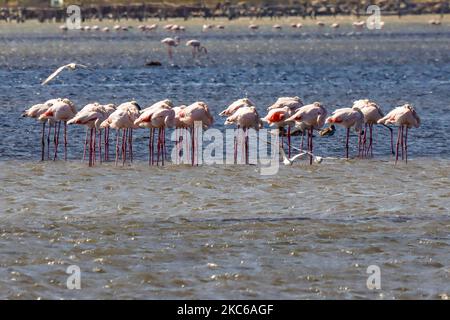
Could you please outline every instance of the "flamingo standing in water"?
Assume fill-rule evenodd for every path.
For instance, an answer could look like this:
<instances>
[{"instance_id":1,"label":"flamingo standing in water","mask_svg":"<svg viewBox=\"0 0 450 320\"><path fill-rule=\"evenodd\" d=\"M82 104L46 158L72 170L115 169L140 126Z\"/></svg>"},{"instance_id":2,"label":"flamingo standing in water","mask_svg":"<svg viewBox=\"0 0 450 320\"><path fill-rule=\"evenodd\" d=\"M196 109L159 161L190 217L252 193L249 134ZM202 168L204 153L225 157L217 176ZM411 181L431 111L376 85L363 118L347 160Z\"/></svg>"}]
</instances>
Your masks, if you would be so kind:
<instances>
[{"instance_id":1,"label":"flamingo standing in water","mask_svg":"<svg viewBox=\"0 0 450 320\"><path fill-rule=\"evenodd\" d=\"M116 106L112 104L102 105L97 102L89 104L82 108L68 123L68 125L75 124L82 125L87 127L86 131L83 156L83 160L85 160L87 145L89 140L89 166L94 165L96 157L96 144L97 130L99 130L99 138L98 142L99 148L99 161L102 162L102 128L100 127L101 123L105 120L116 110ZM109 153L109 127L105 128L104 141L104 160L107 161ZM88 130L90 130L90 140L88 137Z\"/></svg>"},{"instance_id":2,"label":"flamingo standing in water","mask_svg":"<svg viewBox=\"0 0 450 320\"><path fill-rule=\"evenodd\" d=\"M140 128L133 123L139 117L141 109L139 105L136 101L131 101L120 104L115 111L110 114L108 118L101 123L100 128L111 128L117 130L116 135L116 151L115 164L117 165L119 157L119 150L120 130L122 130L122 146L121 150L122 156L122 164L124 165L126 161L127 157L127 149L129 150L130 156L130 161L133 162L133 150L132 146L133 142L133 129Z\"/></svg>"},{"instance_id":3,"label":"flamingo standing in water","mask_svg":"<svg viewBox=\"0 0 450 320\"><path fill-rule=\"evenodd\" d=\"M232 115L239 109L243 107L247 107L254 106L254 104L250 99L246 98L242 98L235 101L231 104L224 110L218 115L222 116L226 116L228 117Z\"/></svg>"},{"instance_id":4,"label":"flamingo standing in water","mask_svg":"<svg viewBox=\"0 0 450 320\"><path fill-rule=\"evenodd\" d=\"M35 119L39 119L39 117L43 114L55 103L63 99L51 99L41 104L37 104L32 106L26 110L22 113L22 117L27 117ZM47 123L48 123L47 146L47 157L49 158L50 135L51 131L51 126L53 122L50 118L49 120L45 119L47 120L42 120L41 145L41 161L44 161L45 155L45 128Z\"/></svg>"},{"instance_id":5,"label":"flamingo standing in water","mask_svg":"<svg viewBox=\"0 0 450 320\"><path fill-rule=\"evenodd\" d=\"M180 42L179 38L178 37L172 38L168 37L162 40L161 39L161 43L165 44L167 47L169 59L172 60L173 56L173 48L177 46Z\"/></svg>"},{"instance_id":6,"label":"flamingo standing in water","mask_svg":"<svg viewBox=\"0 0 450 320\"><path fill-rule=\"evenodd\" d=\"M142 128L150 128L149 145L149 165L154 165L154 143L155 129L158 129L157 152L157 165L159 165L160 154L162 157L162 165L164 165L164 160L166 156L165 143L165 129L175 126L175 112L173 109L173 103L167 99L158 102L143 110L140 116L135 120L134 124Z\"/></svg>"},{"instance_id":7,"label":"flamingo standing in water","mask_svg":"<svg viewBox=\"0 0 450 320\"><path fill-rule=\"evenodd\" d=\"M244 142L240 144L243 146L243 154L245 158L245 163L248 164L249 162L248 137L248 129L252 128L258 131L263 125L258 113L254 106L243 106L237 110L231 115L227 118L224 124L227 125L235 124L238 128L238 136L244 136L244 139L236 139L235 146L234 154L234 158L235 164L237 161L237 145L239 144L238 140L242 141Z\"/></svg>"},{"instance_id":8,"label":"flamingo standing in water","mask_svg":"<svg viewBox=\"0 0 450 320\"><path fill-rule=\"evenodd\" d=\"M179 113L179 119L187 128L191 128L191 146L192 150L191 159L192 165L198 164L198 159L195 157L198 152L198 147L195 141L197 135L198 137L198 129L195 125L196 122L200 122L202 124L202 128L205 129L209 127L214 123L214 119L209 109L208 105L204 102L198 101L182 109Z\"/></svg>"},{"instance_id":9,"label":"flamingo standing in water","mask_svg":"<svg viewBox=\"0 0 450 320\"><path fill-rule=\"evenodd\" d=\"M276 102L272 105L267 108L268 112L275 109L281 109L285 107L289 108L289 114L286 116L291 116L297 109L303 106L303 102L299 97L295 96L296 97L282 97L278 98ZM287 124L288 155L291 156L291 128L290 123L286 123L283 121L281 121L278 126L280 130L283 138L284 134L284 128ZM303 142L304 131L302 129L302 144ZM283 140L281 144L283 147Z\"/></svg>"},{"instance_id":10,"label":"flamingo standing in water","mask_svg":"<svg viewBox=\"0 0 450 320\"><path fill-rule=\"evenodd\" d=\"M405 153L405 158L406 164L408 159L407 151L408 151L407 145L408 129L413 127L417 128L421 125L421 121L417 113L413 107L409 104L404 105L396 108L391 111L384 117L378 120L378 124L392 124L398 126L398 135L396 147L396 159L395 163L397 163L399 156L399 146L401 143L402 151L402 160Z\"/></svg>"},{"instance_id":11,"label":"flamingo standing in water","mask_svg":"<svg viewBox=\"0 0 450 320\"><path fill-rule=\"evenodd\" d=\"M64 122L64 160L67 160L67 122L74 117L77 112L75 105L68 99L58 99L48 110L39 116L38 120L47 120L49 119L56 122L55 127L55 140L55 147L54 160L58 159L57 158L57 151L59 142L59 138L61 125L61 121Z\"/></svg>"},{"instance_id":12,"label":"flamingo standing in water","mask_svg":"<svg viewBox=\"0 0 450 320\"><path fill-rule=\"evenodd\" d=\"M286 120L286 122L293 122L303 124L303 128L308 129L308 149L310 156L310 166L313 161L313 129L319 130L322 128L325 122L327 114L327 111L320 102L315 102L312 104L306 105L298 109L291 117Z\"/></svg>"},{"instance_id":13,"label":"flamingo standing in water","mask_svg":"<svg viewBox=\"0 0 450 320\"><path fill-rule=\"evenodd\" d=\"M325 122L327 123L340 125L347 129L346 138L346 158L348 158L349 152L349 142L350 128L354 127L356 132L358 133L358 140L359 156L361 153L361 136L363 133L362 126L364 122L364 115L358 107L353 107L351 108L343 108L335 110L330 117L327 118Z\"/></svg>"},{"instance_id":14,"label":"flamingo standing in water","mask_svg":"<svg viewBox=\"0 0 450 320\"><path fill-rule=\"evenodd\" d=\"M378 120L384 117L383 111L381 109L376 103L371 101L368 99L362 99L354 102L353 106L360 109L364 116L364 125L365 123L363 142L363 151L368 155L369 151L372 157L373 155L373 146L372 148L373 140L373 136L372 138L373 130L373 125L378 123ZM391 142L391 153L394 154L393 139L393 129L383 123L382 125L390 130ZM369 130L369 143L366 149L366 137Z\"/></svg>"},{"instance_id":15,"label":"flamingo standing in water","mask_svg":"<svg viewBox=\"0 0 450 320\"><path fill-rule=\"evenodd\" d=\"M193 39L186 42L186 46L191 46L192 48L192 53L194 60L197 54L199 55L203 52L205 54L207 54L207 50L206 47L202 46L200 41Z\"/></svg>"}]
</instances>

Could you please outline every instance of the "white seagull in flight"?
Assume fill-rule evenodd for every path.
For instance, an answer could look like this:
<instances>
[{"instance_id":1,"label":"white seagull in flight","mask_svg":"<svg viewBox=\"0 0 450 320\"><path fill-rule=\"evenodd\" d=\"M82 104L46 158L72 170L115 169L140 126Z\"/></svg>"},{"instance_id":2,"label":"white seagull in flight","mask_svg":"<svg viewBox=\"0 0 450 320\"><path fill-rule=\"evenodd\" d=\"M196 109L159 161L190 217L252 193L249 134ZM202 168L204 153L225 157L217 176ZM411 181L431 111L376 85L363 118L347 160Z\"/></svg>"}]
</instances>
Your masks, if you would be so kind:
<instances>
[{"instance_id":1,"label":"white seagull in flight","mask_svg":"<svg viewBox=\"0 0 450 320\"><path fill-rule=\"evenodd\" d=\"M72 63L70 63L66 65L60 67L55 71L45 80L40 84L43 85L44 85L51 81L53 79L61 72L66 68L73 71L74 70L77 68L81 68L88 69L88 67L84 65L80 64Z\"/></svg>"}]
</instances>

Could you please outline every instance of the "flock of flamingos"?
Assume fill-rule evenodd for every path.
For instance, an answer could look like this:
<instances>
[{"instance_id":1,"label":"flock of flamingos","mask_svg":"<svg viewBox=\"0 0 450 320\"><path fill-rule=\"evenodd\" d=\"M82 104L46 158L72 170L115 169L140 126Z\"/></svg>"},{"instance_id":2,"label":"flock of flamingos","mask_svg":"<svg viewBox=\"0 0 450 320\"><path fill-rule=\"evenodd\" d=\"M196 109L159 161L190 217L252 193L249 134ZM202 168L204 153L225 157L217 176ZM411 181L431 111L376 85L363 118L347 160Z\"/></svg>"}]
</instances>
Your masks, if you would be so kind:
<instances>
[{"instance_id":1,"label":"flock of flamingos","mask_svg":"<svg viewBox=\"0 0 450 320\"><path fill-rule=\"evenodd\" d=\"M50 159L50 138L52 131L54 148L53 160L57 160L61 125L64 124L64 159L67 160L67 125L80 125L86 127L83 160L87 160L85 155L89 152L89 165L109 160L109 141L110 129L116 130L115 161L117 166L120 157L124 165L127 160L133 162L133 130L143 128L149 129L149 165L163 164L166 157L166 129L176 129L175 147L179 150L182 143L189 143L189 158L193 165L198 162L195 158L195 135L200 126L204 129L213 126L214 118L206 102L196 102L190 105L175 106L169 99L160 101L144 109L135 101L126 102L119 105L92 103L85 106L78 112L73 102L68 99L56 98L33 106L23 112L22 116L36 119L42 123L41 144L41 160ZM346 129L345 157L349 158L349 144L350 130L354 129L358 138L358 157L372 157L373 135L373 125L383 125L391 131L391 150L398 162L399 156L407 162L408 156L408 129L420 126L420 118L410 103L397 107L385 115L375 102L365 99L355 101L352 107L337 109L329 117L327 110L320 102L304 105L300 97L280 97L267 110L267 114L261 119L253 102L247 98L236 100L219 114L226 118L224 125L233 125L237 127L234 146L236 164L238 132L243 132L243 149L245 153L245 162L248 163L248 129L260 130L266 124L274 128L278 128L281 139L281 149L286 148L291 157L291 136L301 135L300 151L305 151L311 165L313 158L313 132L318 132L320 136L333 136L337 124ZM393 130L389 125L399 126L395 152L393 142ZM307 141L305 150L303 146L305 135Z\"/></svg>"},{"instance_id":2,"label":"flock of flamingos","mask_svg":"<svg viewBox=\"0 0 450 320\"><path fill-rule=\"evenodd\" d=\"M175 106L169 99L160 101L144 109L135 101L126 102L119 105L92 103L85 106L78 112L73 102L68 99L56 98L33 106L23 112L23 116L36 119L42 123L41 144L41 160L50 159L50 137L53 130L54 149L53 160L57 160L61 125L64 124L64 159L67 160L67 125L79 125L87 127L84 144L83 161L88 157L89 166L109 160L109 152L110 129L116 130L115 160L116 166L121 158L123 165L128 160L133 162L133 130L141 128L149 128L149 165L163 165L167 155L165 138L167 129L175 128L175 146L179 157L181 151L193 165L197 163L198 148L195 138L199 128L206 129L213 125L214 118L207 104L201 101L188 105ZM319 102L305 105L299 97L280 97L267 110L267 114L261 118L254 103L248 98L237 99L219 114L226 119L224 125L233 125L237 127L234 142L234 162L237 163L238 145L242 148L246 163L248 163L248 129L260 130L266 124L277 129L281 138L280 151L285 158L285 147L289 158L291 157L291 137L301 135L300 149L293 148L309 156L309 164L313 163L313 144L314 130L321 136L333 136L337 125L346 128L345 157L349 159L349 149L350 129L354 129L358 138L358 157L373 157L373 125L381 125L390 130L390 148L397 164L399 157L407 162L408 158L408 129L420 127L420 119L416 111L409 103L395 108L386 115L376 103L368 99L355 100L352 107L337 109L329 117L327 109ZM71 63L57 69L41 84L45 85L65 69L88 68L83 65ZM193 56L208 52L197 39L187 41L186 45L192 47ZM160 41L168 47L168 56L172 59L172 47L179 45L179 37L169 38ZM184 27L177 25L167 25L163 28L170 31L184 31ZM394 149L393 130L389 125L398 126L397 142ZM157 25L137 27L144 32L156 29ZM203 25L203 31L213 28L223 29L224 26ZM366 22L356 22L352 24L356 28L362 28ZM125 27L115 26L116 31L127 31ZM257 29L258 25L250 25L249 29ZM281 25L274 25L273 29L281 29ZM339 24L332 24L331 28L338 28ZM301 24L295 24L294 28L301 28ZM323 27L324 23L318 21L318 26ZM63 26L62 30L67 32L67 27ZM306 136L306 150L303 148ZM97 26L91 30L100 30ZM109 31L106 26L102 31Z\"/></svg>"}]
</instances>

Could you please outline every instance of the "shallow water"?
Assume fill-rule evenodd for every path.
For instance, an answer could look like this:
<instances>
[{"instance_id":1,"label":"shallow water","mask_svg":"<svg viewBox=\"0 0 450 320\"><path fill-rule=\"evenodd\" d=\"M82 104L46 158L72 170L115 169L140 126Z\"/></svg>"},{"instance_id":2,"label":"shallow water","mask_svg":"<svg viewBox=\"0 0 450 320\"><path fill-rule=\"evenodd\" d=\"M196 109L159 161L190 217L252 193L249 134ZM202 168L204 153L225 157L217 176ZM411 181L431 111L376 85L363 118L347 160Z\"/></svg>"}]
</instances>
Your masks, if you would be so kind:
<instances>
[{"instance_id":1,"label":"shallow water","mask_svg":"<svg viewBox=\"0 0 450 320\"><path fill-rule=\"evenodd\" d=\"M0 143L0 298L312 298L437 299L450 292L450 228L450 151L446 139L449 131L450 31L446 25L436 30L423 25L386 26L386 30L356 34L349 28L327 33L306 27L301 32L286 29L279 33L266 28L253 33L239 26L205 34L190 28L182 38L200 38L209 49L209 57L192 62L189 49L181 45L175 52L175 67L169 66L160 39L168 34L162 31L146 36L134 31L124 34L60 34L52 24L23 30L0 24L0 89L2 139ZM329 110L351 104L352 100L368 97L375 100L386 110L406 101L414 105L423 119L421 128L411 130L409 140L410 162L394 166L389 151L388 130L375 128L374 160L328 160L310 167L304 163L281 167L275 176L261 176L258 166L183 166L147 167L146 132L136 131L134 148L136 161L132 166L116 167L110 163L90 168L81 163L83 128L69 129L69 162L39 162L39 126L31 120L20 118L20 112L28 106L56 96L70 97L79 107L93 101L120 103L134 98L143 106L168 97L178 104L205 100L216 114L232 101L246 95L255 101L261 112L279 96L298 95L307 102L322 101ZM42 88L39 84L53 68L73 60L89 64L97 72L81 71L62 75L51 85ZM344 132L340 129L333 137L315 140L316 153L333 158L343 154ZM66 290L66 269L70 264L80 266L82 291ZM381 269L381 290L371 291L366 288L368 265L378 265ZM143 67L145 60L160 60L166 65L157 69ZM223 129L222 120L217 117L215 127Z\"/></svg>"}]
</instances>

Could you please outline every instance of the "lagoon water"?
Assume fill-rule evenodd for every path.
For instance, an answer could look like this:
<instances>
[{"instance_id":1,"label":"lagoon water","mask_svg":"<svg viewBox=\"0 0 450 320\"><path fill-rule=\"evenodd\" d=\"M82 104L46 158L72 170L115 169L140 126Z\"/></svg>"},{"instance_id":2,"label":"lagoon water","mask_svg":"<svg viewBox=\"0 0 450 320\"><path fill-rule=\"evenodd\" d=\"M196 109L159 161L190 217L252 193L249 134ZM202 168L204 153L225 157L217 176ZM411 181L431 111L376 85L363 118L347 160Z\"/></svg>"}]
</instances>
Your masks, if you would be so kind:
<instances>
[{"instance_id":1,"label":"lagoon water","mask_svg":"<svg viewBox=\"0 0 450 320\"><path fill-rule=\"evenodd\" d=\"M319 299L360 298L381 299L444 298L450 294L450 150L448 143L450 100L450 26L432 27L425 24L387 24L384 30L355 33L349 25L333 31L306 25L301 31L287 28L278 33L266 25L254 33L238 23L226 29L203 33L200 24L190 24L181 39L199 38L208 49L208 56L194 61L184 44L175 49L174 67L168 63L165 49L159 42L168 33L161 30L146 35L135 30L111 34L70 32L63 35L54 24L28 23L22 27L0 23L0 89L2 138L0 145L0 298L24 299L121 298L229 298ZM90 168L81 161L84 128L69 127L69 162L40 161L39 124L19 116L27 106L55 97L69 97L80 108L89 102L118 103L135 99L143 106L168 97L177 105L202 100L208 103L216 116L216 128L223 130L223 121L216 114L234 100L246 96L254 100L261 114L278 96L300 96L306 102L321 101L329 110L350 105L356 99L368 97L378 102L386 111L404 102L413 104L422 118L422 127L410 130L409 143L410 162L394 166L390 153L388 130L375 128L374 159L325 159L322 163L309 166L303 161L287 167L281 165L277 175L261 176L258 166L233 165L148 167L147 162L147 132L136 131L134 147L136 162L123 167L109 163ZM339 130L333 137L315 139L316 154L327 157L343 156L344 130ZM48 86L38 85L55 67L72 61L88 64L95 70L64 73ZM381 268L381 290L372 290L366 288L367 268L372 264ZM81 270L81 290L68 290L66 268L76 264ZM153 68L143 66L148 60L160 60L164 66ZM352 136L353 154L356 136Z\"/></svg>"}]
</instances>

